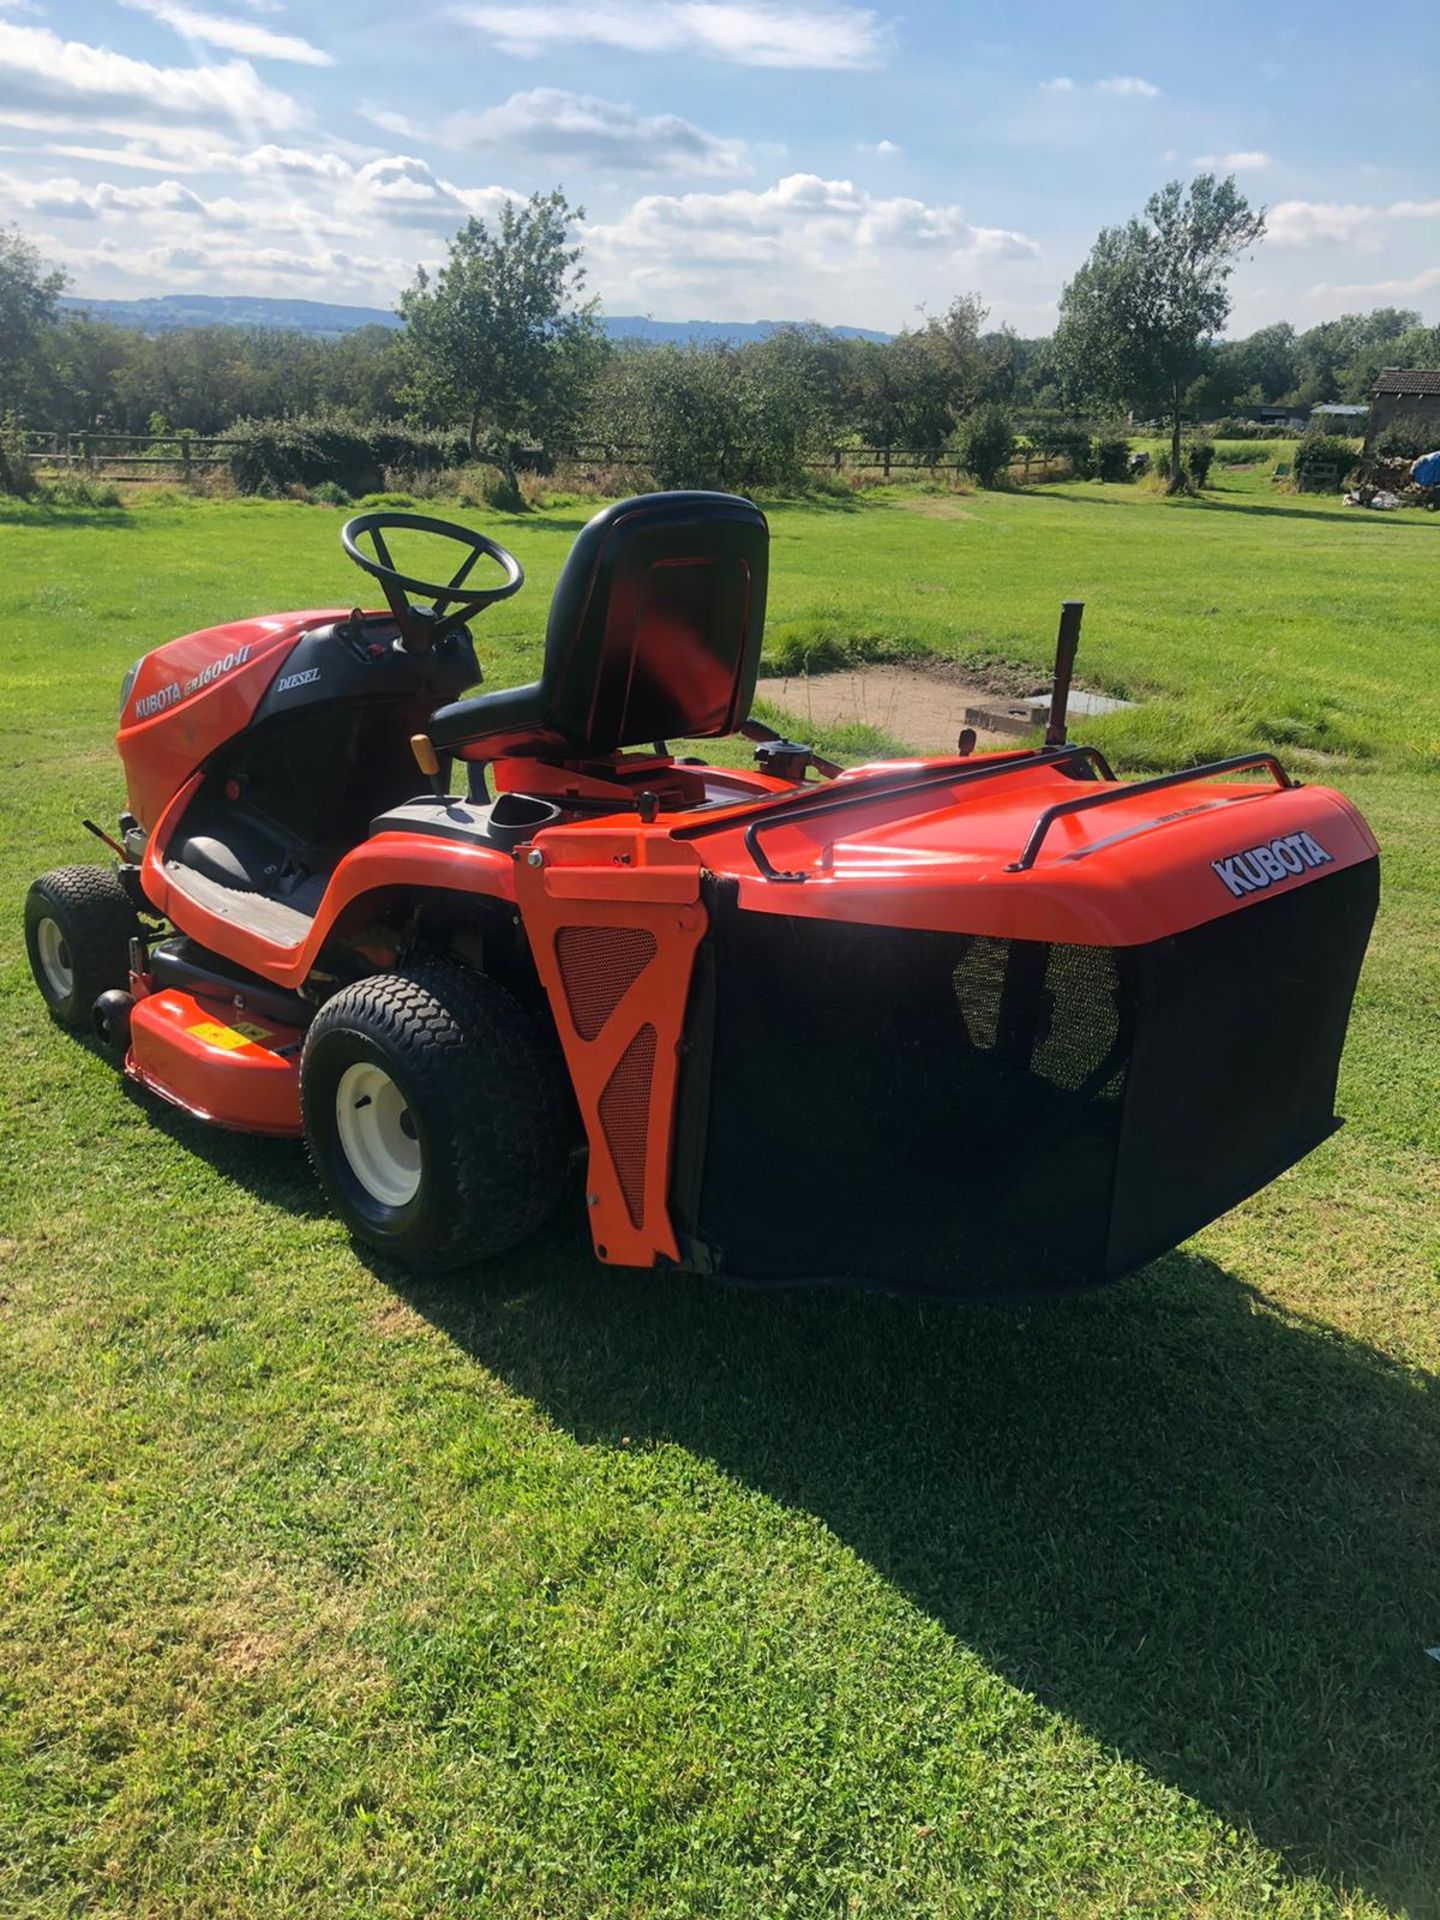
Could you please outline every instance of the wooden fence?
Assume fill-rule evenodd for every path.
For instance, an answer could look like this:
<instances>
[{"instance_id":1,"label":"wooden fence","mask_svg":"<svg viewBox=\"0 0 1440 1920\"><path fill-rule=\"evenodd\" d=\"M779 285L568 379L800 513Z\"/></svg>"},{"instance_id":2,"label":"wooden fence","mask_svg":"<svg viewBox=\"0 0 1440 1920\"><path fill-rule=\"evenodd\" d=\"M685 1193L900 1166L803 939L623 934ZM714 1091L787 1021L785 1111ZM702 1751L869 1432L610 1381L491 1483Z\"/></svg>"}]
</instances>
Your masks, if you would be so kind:
<instances>
[{"instance_id":1,"label":"wooden fence","mask_svg":"<svg viewBox=\"0 0 1440 1920\"><path fill-rule=\"evenodd\" d=\"M236 440L179 433L152 435L34 430L25 432L26 451L41 473L83 472L137 484L191 479L197 473L227 465ZM964 470L954 457L938 450L923 452L885 447L837 445L819 452L803 463L810 471L879 474L884 480L898 474L924 474L934 477ZM633 443L578 442L555 454L555 465L646 465L649 448ZM1020 448L1011 459L1009 473L1023 484L1060 477L1067 467L1064 456ZM542 465L538 452L522 465Z\"/></svg>"},{"instance_id":2,"label":"wooden fence","mask_svg":"<svg viewBox=\"0 0 1440 1920\"><path fill-rule=\"evenodd\" d=\"M952 455L939 450L918 452L887 447L838 445L819 452L802 463L809 471L879 474L885 479L899 473L922 473L936 478L943 473L964 472L963 464ZM557 464L645 466L649 449L637 444L581 442L560 451L555 457ZM1009 470L1023 482L1059 478L1069 468L1066 455L1021 447L1012 457Z\"/></svg>"},{"instance_id":3,"label":"wooden fence","mask_svg":"<svg viewBox=\"0 0 1440 1920\"><path fill-rule=\"evenodd\" d=\"M135 484L189 479L197 472L228 465L229 449L238 443L231 440L182 434L156 435L128 435L97 431L72 433L43 431L26 431L26 451L40 472L103 474Z\"/></svg>"}]
</instances>

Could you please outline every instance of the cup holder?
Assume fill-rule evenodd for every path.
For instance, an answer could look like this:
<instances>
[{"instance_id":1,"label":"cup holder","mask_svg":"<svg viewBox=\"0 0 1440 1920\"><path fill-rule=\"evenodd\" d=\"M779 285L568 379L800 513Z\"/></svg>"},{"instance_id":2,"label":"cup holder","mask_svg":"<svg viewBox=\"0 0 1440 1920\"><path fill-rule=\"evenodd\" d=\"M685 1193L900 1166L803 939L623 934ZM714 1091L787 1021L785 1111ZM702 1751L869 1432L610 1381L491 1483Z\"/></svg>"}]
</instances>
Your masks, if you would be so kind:
<instances>
[{"instance_id":1,"label":"cup holder","mask_svg":"<svg viewBox=\"0 0 1440 1920\"><path fill-rule=\"evenodd\" d=\"M562 817L558 805L535 797L513 792L504 792L498 796L489 809L487 835L494 844L509 850L533 838L536 832L557 822Z\"/></svg>"}]
</instances>

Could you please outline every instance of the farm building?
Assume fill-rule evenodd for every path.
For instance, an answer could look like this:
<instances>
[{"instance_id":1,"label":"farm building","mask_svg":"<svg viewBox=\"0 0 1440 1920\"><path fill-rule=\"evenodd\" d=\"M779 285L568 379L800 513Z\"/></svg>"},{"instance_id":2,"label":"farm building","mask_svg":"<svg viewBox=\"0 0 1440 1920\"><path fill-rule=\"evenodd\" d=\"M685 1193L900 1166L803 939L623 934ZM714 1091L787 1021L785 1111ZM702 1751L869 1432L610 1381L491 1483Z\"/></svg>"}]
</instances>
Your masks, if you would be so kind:
<instances>
[{"instance_id":1,"label":"farm building","mask_svg":"<svg viewBox=\"0 0 1440 1920\"><path fill-rule=\"evenodd\" d=\"M1323 403L1310 408L1310 425L1342 434L1358 434L1365 425L1369 409L1366 405L1358 405L1334 403Z\"/></svg>"},{"instance_id":2,"label":"farm building","mask_svg":"<svg viewBox=\"0 0 1440 1920\"><path fill-rule=\"evenodd\" d=\"M1414 427L1418 453L1440 445L1440 369L1407 370L1388 368L1378 374L1371 390L1370 414L1366 438L1367 449L1374 440L1394 426Z\"/></svg>"}]
</instances>

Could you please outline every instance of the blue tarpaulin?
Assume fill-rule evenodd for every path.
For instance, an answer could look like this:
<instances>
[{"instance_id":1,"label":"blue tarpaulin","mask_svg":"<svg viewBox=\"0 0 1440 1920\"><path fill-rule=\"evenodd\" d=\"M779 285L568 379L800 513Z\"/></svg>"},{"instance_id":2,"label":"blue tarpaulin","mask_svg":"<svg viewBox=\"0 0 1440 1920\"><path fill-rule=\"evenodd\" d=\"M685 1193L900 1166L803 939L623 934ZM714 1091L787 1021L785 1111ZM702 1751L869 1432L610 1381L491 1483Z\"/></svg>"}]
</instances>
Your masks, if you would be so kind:
<instances>
[{"instance_id":1,"label":"blue tarpaulin","mask_svg":"<svg viewBox=\"0 0 1440 1920\"><path fill-rule=\"evenodd\" d=\"M1419 457L1411 466L1410 475L1415 484L1422 487L1433 487L1440 486L1440 450L1436 450Z\"/></svg>"}]
</instances>

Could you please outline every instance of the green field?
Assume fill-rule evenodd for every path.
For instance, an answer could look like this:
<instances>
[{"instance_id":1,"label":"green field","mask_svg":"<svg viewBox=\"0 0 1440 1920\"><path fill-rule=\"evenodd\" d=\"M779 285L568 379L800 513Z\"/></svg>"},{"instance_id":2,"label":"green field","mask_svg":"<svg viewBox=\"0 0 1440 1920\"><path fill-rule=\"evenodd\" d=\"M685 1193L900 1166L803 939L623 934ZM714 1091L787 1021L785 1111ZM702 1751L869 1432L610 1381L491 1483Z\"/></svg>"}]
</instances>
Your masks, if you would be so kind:
<instances>
[{"instance_id":1,"label":"green field","mask_svg":"<svg viewBox=\"0 0 1440 1920\"><path fill-rule=\"evenodd\" d=\"M24 967L18 916L33 872L93 854L79 817L113 818L123 798L109 743L121 670L174 633L249 613L349 599L336 513L292 504L172 502L120 510L0 506L4 1068L0 1181L0 1912L29 1916L352 1915L765 1920L771 1916L1440 1915L1440 1623L1440 987L1439 520L1276 495L1257 467L1195 503L1094 484L1015 495L912 494L773 508L771 635L777 658L943 654L1002 677L1044 665L1061 596L1087 600L1082 678L1145 704L1085 733L1133 768L1273 743L1305 778L1334 780L1364 807L1384 846L1384 898L1341 1082L1345 1131L1270 1189L1140 1276L1097 1296L1019 1309L923 1305L823 1292L768 1297L596 1267L577 1198L539 1243L476 1277L416 1288L359 1260L322 1206L298 1148L205 1132L128 1094L98 1054L50 1026ZM521 555L532 584L479 629L494 684L534 666L549 588L585 505L486 524Z\"/></svg>"}]
</instances>

